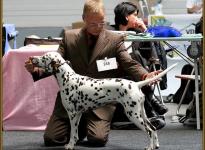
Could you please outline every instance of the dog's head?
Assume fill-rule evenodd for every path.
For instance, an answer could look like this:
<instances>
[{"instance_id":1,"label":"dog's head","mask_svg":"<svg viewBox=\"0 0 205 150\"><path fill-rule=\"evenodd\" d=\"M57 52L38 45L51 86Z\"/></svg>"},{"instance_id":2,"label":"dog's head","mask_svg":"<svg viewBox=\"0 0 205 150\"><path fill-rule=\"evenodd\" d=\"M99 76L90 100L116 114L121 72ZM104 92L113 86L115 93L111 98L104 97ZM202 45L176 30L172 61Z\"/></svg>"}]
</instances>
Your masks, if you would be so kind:
<instances>
[{"instance_id":1,"label":"dog's head","mask_svg":"<svg viewBox=\"0 0 205 150\"><path fill-rule=\"evenodd\" d=\"M30 60L34 66L39 67L46 70L46 72L48 72L52 73L56 72L56 71L60 65L62 65L65 61L59 53L55 52L48 52L41 56L34 56L30 57Z\"/></svg>"}]
</instances>

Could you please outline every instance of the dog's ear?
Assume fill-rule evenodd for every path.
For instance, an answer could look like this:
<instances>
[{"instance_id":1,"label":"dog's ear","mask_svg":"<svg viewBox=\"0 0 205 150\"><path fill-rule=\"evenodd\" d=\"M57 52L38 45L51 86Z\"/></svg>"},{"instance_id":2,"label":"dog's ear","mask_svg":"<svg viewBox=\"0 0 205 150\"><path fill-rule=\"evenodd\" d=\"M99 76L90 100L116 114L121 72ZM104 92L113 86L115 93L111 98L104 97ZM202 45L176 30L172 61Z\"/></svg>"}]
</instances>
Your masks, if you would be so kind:
<instances>
[{"instance_id":1,"label":"dog's ear","mask_svg":"<svg viewBox=\"0 0 205 150\"><path fill-rule=\"evenodd\" d=\"M57 70L60 65L60 63L55 63L57 62L53 61L52 60L51 65L53 69L53 70Z\"/></svg>"}]
</instances>

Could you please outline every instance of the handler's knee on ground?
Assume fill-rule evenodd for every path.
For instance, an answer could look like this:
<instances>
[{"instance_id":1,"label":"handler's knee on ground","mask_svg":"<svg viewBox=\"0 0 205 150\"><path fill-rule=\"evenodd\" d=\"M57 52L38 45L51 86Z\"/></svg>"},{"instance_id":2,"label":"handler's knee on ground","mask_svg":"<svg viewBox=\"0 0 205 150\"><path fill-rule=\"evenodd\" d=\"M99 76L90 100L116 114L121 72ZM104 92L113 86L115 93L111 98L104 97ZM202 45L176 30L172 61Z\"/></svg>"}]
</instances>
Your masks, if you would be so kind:
<instances>
[{"instance_id":1,"label":"handler's knee on ground","mask_svg":"<svg viewBox=\"0 0 205 150\"><path fill-rule=\"evenodd\" d=\"M44 138L44 142L45 146L58 146L66 144L68 142L68 138L65 136L57 136L53 134L45 133L43 137Z\"/></svg>"},{"instance_id":2,"label":"handler's knee on ground","mask_svg":"<svg viewBox=\"0 0 205 150\"><path fill-rule=\"evenodd\" d=\"M105 146L108 141L108 135L100 133L95 134L91 133L88 132L87 137L87 138L90 144L91 143L92 145L99 146Z\"/></svg>"}]
</instances>

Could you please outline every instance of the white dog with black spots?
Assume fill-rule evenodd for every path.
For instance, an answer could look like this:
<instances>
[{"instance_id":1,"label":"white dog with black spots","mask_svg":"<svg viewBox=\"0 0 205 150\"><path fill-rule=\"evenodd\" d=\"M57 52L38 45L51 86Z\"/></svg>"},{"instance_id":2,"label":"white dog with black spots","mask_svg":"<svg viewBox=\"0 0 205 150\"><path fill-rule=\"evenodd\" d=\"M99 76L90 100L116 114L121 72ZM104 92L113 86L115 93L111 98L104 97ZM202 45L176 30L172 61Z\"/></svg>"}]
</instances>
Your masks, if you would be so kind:
<instances>
[{"instance_id":1,"label":"white dog with black spots","mask_svg":"<svg viewBox=\"0 0 205 150\"><path fill-rule=\"evenodd\" d=\"M177 65L175 64L165 70L152 78L144 80L145 81L136 82L124 79L116 78L96 79L89 77L80 75L74 72L74 71L70 66L67 61L65 61L59 53L55 52L49 52L41 56L37 56L29 57L33 65L44 69L48 72L55 75L60 88L62 103L66 110L70 120L71 128L70 139L69 143L65 145L65 149L73 150L78 138L78 127L79 123L82 113L89 109L94 109L103 105L116 101L122 104L123 107L128 118L139 128L147 133L150 140L149 146L145 148L148 150L153 150L159 148L158 138L156 129L151 124L146 116L144 108L144 103L145 97L140 88L160 78L167 73L167 72Z\"/></svg>"}]
</instances>

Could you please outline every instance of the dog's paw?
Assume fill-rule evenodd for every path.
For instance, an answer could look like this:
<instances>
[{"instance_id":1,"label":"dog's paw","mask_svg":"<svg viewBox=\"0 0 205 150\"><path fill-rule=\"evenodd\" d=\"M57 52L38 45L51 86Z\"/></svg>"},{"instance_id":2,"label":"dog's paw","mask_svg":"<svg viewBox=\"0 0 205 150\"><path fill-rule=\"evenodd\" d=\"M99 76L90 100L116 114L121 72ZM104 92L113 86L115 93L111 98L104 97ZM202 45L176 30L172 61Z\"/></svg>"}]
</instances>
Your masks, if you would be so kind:
<instances>
[{"instance_id":1,"label":"dog's paw","mask_svg":"<svg viewBox=\"0 0 205 150\"><path fill-rule=\"evenodd\" d=\"M67 144L64 146L66 150L74 150L74 146Z\"/></svg>"},{"instance_id":2,"label":"dog's paw","mask_svg":"<svg viewBox=\"0 0 205 150\"><path fill-rule=\"evenodd\" d=\"M159 149L159 144L157 144L156 146L155 144L155 149Z\"/></svg>"},{"instance_id":3,"label":"dog's paw","mask_svg":"<svg viewBox=\"0 0 205 150\"><path fill-rule=\"evenodd\" d=\"M154 150L154 148L146 147L145 150Z\"/></svg>"},{"instance_id":4,"label":"dog's paw","mask_svg":"<svg viewBox=\"0 0 205 150\"><path fill-rule=\"evenodd\" d=\"M159 145L156 145L154 148L146 147L145 150L154 150L159 148Z\"/></svg>"}]
</instances>

